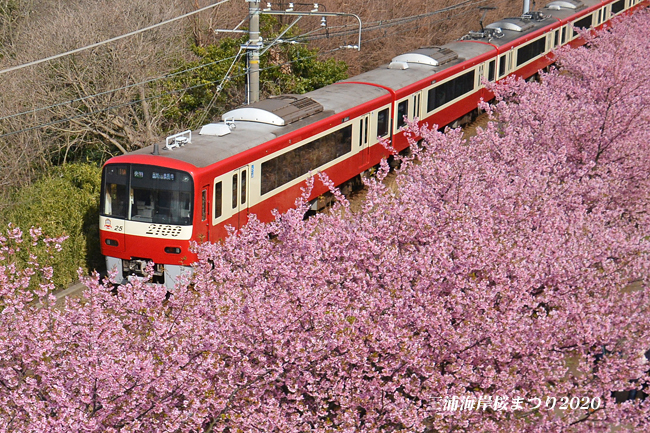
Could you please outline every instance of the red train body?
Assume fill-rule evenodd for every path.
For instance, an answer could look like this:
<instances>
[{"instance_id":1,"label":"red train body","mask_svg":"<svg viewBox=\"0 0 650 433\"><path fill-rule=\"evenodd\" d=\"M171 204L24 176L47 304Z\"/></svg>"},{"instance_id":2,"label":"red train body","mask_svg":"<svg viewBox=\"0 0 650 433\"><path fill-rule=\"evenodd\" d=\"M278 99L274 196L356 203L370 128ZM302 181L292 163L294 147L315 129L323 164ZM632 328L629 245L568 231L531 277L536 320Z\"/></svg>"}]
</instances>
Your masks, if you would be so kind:
<instances>
[{"instance_id":1,"label":"red train body","mask_svg":"<svg viewBox=\"0 0 650 433\"><path fill-rule=\"evenodd\" d=\"M101 247L109 270L115 270L120 281L131 275L142 275L148 262L154 262L154 281L172 287L197 258L190 250L191 242L218 241L226 237L226 226L242 227L253 213L262 221L271 221L273 209L283 212L292 207L310 173L324 172L339 186L379 163L388 153L378 140L388 138L396 150L404 150L409 144L400 129L406 118L441 126L458 122L477 109L479 101L493 98L481 81L498 81L510 75L531 77L554 61L552 50L561 45L577 46L583 42L572 26L600 28L615 16L648 4L648 0L559 0L550 3L540 11L520 18L507 18L487 26L480 32L471 32L463 39L438 47L420 49L397 57L388 65L306 94L274 98L226 113L222 122L206 125L199 131L188 131L169 138L163 149L151 147L110 159L104 166L102 182L100 228ZM326 187L316 182L310 197L318 208L318 197L327 192Z\"/></svg>"}]
</instances>

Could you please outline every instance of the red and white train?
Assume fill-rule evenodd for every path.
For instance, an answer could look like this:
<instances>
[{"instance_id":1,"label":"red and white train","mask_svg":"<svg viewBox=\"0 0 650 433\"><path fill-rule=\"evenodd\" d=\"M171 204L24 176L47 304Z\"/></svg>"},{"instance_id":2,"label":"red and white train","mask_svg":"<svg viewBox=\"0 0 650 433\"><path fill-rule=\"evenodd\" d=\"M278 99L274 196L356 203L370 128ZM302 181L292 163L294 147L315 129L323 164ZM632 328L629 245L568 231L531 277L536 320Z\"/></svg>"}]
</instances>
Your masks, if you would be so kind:
<instances>
[{"instance_id":1,"label":"red and white train","mask_svg":"<svg viewBox=\"0 0 650 433\"><path fill-rule=\"evenodd\" d=\"M157 145L110 159L103 168L100 216L101 249L109 270L117 269L118 280L142 274L148 262L154 261L154 282L162 283L171 289L182 273L189 272L196 257L190 250L191 242L217 241L225 237L227 225L238 228L247 223L249 213L254 213L263 221L271 221L273 208L283 212L292 207L310 173L324 172L338 185L344 184L380 162L388 153L378 140L388 138L396 150L404 150L409 144L400 129L407 117L442 126L461 121L476 111L479 101L493 98L482 84L482 80L495 81L510 75L529 77L554 62L552 50L563 45L579 45L583 42L574 28L600 28L617 15L648 5L649 0L554 0L539 11L495 22L458 40L439 47L423 48L395 57L390 64L303 95L285 95L233 110L223 115L222 122L209 124L197 131L187 131L168 138L164 147ZM316 182L311 195L315 209L326 187Z\"/></svg>"}]
</instances>

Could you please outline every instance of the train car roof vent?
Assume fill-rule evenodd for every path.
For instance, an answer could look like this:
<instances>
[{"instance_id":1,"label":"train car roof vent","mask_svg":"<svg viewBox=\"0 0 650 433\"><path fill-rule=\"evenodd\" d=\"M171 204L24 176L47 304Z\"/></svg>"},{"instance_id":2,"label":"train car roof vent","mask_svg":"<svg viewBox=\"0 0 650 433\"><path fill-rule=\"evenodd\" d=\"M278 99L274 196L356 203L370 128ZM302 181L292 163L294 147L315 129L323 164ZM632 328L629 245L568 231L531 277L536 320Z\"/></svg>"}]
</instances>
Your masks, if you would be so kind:
<instances>
[{"instance_id":1,"label":"train car roof vent","mask_svg":"<svg viewBox=\"0 0 650 433\"><path fill-rule=\"evenodd\" d=\"M205 135L216 136L220 137L228 134L231 132L231 128L225 123L211 123L203 126L200 131L198 135Z\"/></svg>"},{"instance_id":2,"label":"train car roof vent","mask_svg":"<svg viewBox=\"0 0 650 433\"><path fill-rule=\"evenodd\" d=\"M263 123L280 126L284 126L323 111L322 105L310 98L298 95L280 95L243 107L232 110L226 113L222 116L222 120L235 121L245 121Z\"/></svg>"},{"instance_id":3,"label":"train car roof vent","mask_svg":"<svg viewBox=\"0 0 650 433\"><path fill-rule=\"evenodd\" d=\"M546 5L546 8L550 10L558 10L567 9L576 10L584 8L586 6L579 0L556 0Z\"/></svg>"},{"instance_id":4,"label":"train car roof vent","mask_svg":"<svg viewBox=\"0 0 650 433\"><path fill-rule=\"evenodd\" d=\"M389 69L407 69L409 63L426 65L436 67L454 60L458 58L458 54L449 48L441 47L425 47L393 58L389 65Z\"/></svg>"},{"instance_id":5,"label":"train car roof vent","mask_svg":"<svg viewBox=\"0 0 650 433\"><path fill-rule=\"evenodd\" d=\"M533 28L535 26L528 21L521 18L506 18L502 20L488 25L487 24L486 29L494 29L498 28L502 30L509 30L519 32L523 32Z\"/></svg>"}]
</instances>

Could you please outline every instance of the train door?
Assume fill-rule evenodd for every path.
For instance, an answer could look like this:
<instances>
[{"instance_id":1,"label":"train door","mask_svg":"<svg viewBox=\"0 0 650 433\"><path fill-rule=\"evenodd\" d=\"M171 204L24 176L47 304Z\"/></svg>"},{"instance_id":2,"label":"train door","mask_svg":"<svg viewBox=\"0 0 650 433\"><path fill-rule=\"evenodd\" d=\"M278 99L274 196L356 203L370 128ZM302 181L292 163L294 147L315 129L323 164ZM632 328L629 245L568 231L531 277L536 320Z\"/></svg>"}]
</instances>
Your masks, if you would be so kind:
<instances>
[{"instance_id":1,"label":"train door","mask_svg":"<svg viewBox=\"0 0 650 433\"><path fill-rule=\"evenodd\" d=\"M598 15L598 20L597 24L599 25L606 21L607 10L607 6L600 9L599 8Z\"/></svg>"},{"instance_id":2,"label":"train door","mask_svg":"<svg viewBox=\"0 0 650 433\"><path fill-rule=\"evenodd\" d=\"M421 109L420 111L421 92L418 92L413 95L413 105L412 114L410 117L411 119L416 118L421 119Z\"/></svg>"},{"instance_id":3,"label":"train door","mask_svg":"<svg viewBox=\"0 0 650 433\"><path fill-rule=\"evenodd\" d=\"M508 70L512 72L516 69L517 60L516 55L517 57L517 49L516 51L514 46L508 52Z\"/></svg>"},{"instance_id":4,"label":"train door","mask_svg":"<svg viewBox=\"0 0 650 433\"><path fill-rule=\"evenodd\" d=\"M369 140L369 115L365 115L360 117L359 126L359 133L358 148L361 155L361 167L365 166L368 162L369 154L368 156Z\"/></svg>"},{"instance_id":5,"label":"train door","mask_svg":"<svg viewBox=\"0 0 650 433\"><path fill-rule=\"evenodd\" d=\"M232 172L232 181L231 188L232 192L231 197L231 205L233 214L237 215L236 224L237 222L237 228L240 228L247 223L247 213L243 212L248 209L249 183L249 166L244 166Z\"/></svg>"},{"instance_id":6,"label":"train door","mask_svg":"<svg viewBox=\"0 0 650 433\"><path fill-rule=\"evenodd\" d=\"M201 203L200 208L201 216L200 227L199 225L197 236L200 241L210 241L210 235L209 216L210 212L209 193L209 185L204 185L201 191Z\"/></svg>"},{"instance_id":7,"label":"train door","mask_svg":"<svg viewBox=\"0 0 650 433\"><path fill-rule=\"evenodd\" d=\"M503 78L510 73L513 69L512 65L514 62L513 47L511 50L499 56L499 70L498 75L499 79Z\"/></svg>"},{"instance_id":8,"label":"train door","mask_svg":"<svg viewBox=\"0 0 650 433\"><path fill-rule=\"evenodd\" d=\"M231 172L220 176L214 179L213 190L213 200L212 225L224 224L232 226L238 229L247 222L247 214L241 211L245 211L249 208L250 172L249 166L247 165Z\"/></svg>"},{"instance_id":9,"label":"train door","mask_svg":"<svg viewBox=\"0 0 650 433\"><path fill-rule=\"evenodd\" d=\"M409 96L408 98L401 101L397 103L396 113L395 120L395 125L393 130L397 132L400 128L407 125L408 120L413 119L410 115L410 109L409 111L410 101L412 104L412 97Z\"/></svg>"}]
</instances>

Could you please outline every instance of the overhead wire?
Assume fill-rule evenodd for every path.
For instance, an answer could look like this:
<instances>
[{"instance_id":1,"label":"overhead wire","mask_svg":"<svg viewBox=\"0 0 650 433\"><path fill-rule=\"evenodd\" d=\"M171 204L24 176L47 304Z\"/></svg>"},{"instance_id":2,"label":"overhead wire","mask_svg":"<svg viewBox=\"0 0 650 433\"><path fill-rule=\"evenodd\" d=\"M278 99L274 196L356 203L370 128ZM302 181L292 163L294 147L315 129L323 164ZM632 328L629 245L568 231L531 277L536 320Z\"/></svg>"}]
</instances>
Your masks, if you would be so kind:
<instances>
[{"instance_id":1,"label":"overhead wire","mask_svg":"<svg viewBox=\"0 0 650 433\"><path fill-rule=\"evenodd\" d=\"M38 129L56 125L92 115L99 114L119 108L125 107L175 94L176 94L218 83L221 84L228 79L225 77L219 80L205 82L181 89L172 90L159 94L122 103L85 113L60 119L5 133L0 134L0 138L31 131ZM320 55L339 50L339 47L334 49L325 51L320 53L307 56L303 56L283 63L260 69L260 71L263 71L310 58L314 58ZM234 75L229 80L245 76L246 72Z\"/></svg>"},{"instance_id":2,"label":"overhead wire","mask_svg":"<svg viewBox=\"0 0 650 433\"><path fill-rule=\"evenodd\" d=\"M195 67L157 77L129 85L82 97L35 109L25 111L6 116L0 117L0 121L19 116L57 107L58 106L69 104L91 98L139 86L163 79L167 79L180 74L216 64L224 61L231 60L237 56L233 56L216 61L199 65ZM369 27L362 28L362 31L366 32L399 25L437 14L457 9L461 7L474 5L486 2L488 0L466 0L465 2L438 10L412 16L371 22ZM348 31L339 31L325 35L320 35L313 37L306 37L304 36L323 30L319 29L285 40L284 42L296 41L301 43L324 38L343 36L348 34L357 33L356 24L354 24L355 29ZM207 8L223 3L223 2L192 12L191 14L205 10ZM352 25L344 25L333 28L346 28ZM187 13L177 19L188 16ZM144 31L152 27L140 30ZM168 21L155 26L170 22ZM375 39L365 41L367 42L377 39Z\"/></svg>"},{"instance_id":3,"label":"overhead wire","mask_svg":"<svg viewBox=\"0 0 650 433\"><path fill-rule=\"evenodd\" d=\"M21 112L6 116L0 117L0 121L53 108L60 106L82 101L88 99L147 84L156 81L173 77L180 74L216 64L224 61L231 60L237 56L231 56L231 57L200 65L187 69L118 88L95 94L54 104L47 106ZM473 5L486 2L487 0L468 0L462 3L434 11L407 17L403 17L390 20L381 20L370 23L370 27L362 28L362 31L371 31L403 24L425 17L457 9L463 6ZM285 42L295 41L300 43L318 39L342 36L349 34L357 33L356 27L354 30L337 32L326 35L320 35L313 37L305 37L305 35L322 30L320 29L285 40ZM337 28L345 28L349 25L344 25ZM193 12L195 13L206 9L204 8ZM376 40L377 38L365 41L368 42ZM222 3L218 3L210 6L215 6Z\"/></svg>"},{"instance_id":4,"label":"overhead wire","mask_svg":"<svg viewBox=\"0 0 650 433\"><path fill-rule=\"evenodd\" d=\"M136 83L131 84L121 87L74 99L69 100L43 107L33 109L1 117L0 120L1 121L28 114L33 114L45 110L58 107L63 105L67 105L93 98L140 86L148 84L157 81L169 78L209 66L215 65L226 61L235 59L238 56L233 56L221 59L216 61L198 65L194 67L167 74Z\"/></svg>"},{"instance_id":5,"label":"overhead wire","mask_svg":"<svg viewBox=\"0 0 650 433\"><path fill-rule=\"evenodd\" d=\"M388 20L381 20L368 23L362 28L362 32L368 32L396 26L406 24L420 19L466 7L473 6L487 2L489 0L466 0L468 1L451 6L433 11L406 17L401 17ZM305 35L300 35L288 40L295 40L299 42L307 42L320 39L344 36L358 33L357 24L349 24L336 27L342 29L355 27L354 29L331 32L325 35L318 35L303 37ZM323 31L321 28L316 31Z\"/></svg>"},{"instance_id":6,"label":"overhead wire","mask_svg":"<svg viewBox=\"0 0 650 433\"><path fill-rule=\"evenodd\" d=\"M49 122L18 130L0 134L0 138L45 127L51 126L91 115L103 113L114 109L132 105L170 95L187 91L217 83L221 86L227 80L234 63L225 77L220 80L206 82L196 85L170 91L107 107L97 110ZM22 115L29 114L103 95L168 78L215 64L240 57L241 50L237 55L170 74L165 75L129 85L88 96L6 116L0 117L0 121ZM434 11L407 17L403 17L390 20L373 21L374 26L362 28L362 31L372 31L404 24L415 20L458 9L462 7L484 3L488 0L466 0L465 2L452 6ZM277 68L303 60L340 50L342 48L337 48L302 57L285 62L261 68L260 72L271 69ZM337 32L329 37L335 37L358 31L354 30ZM198 10L190 14L199 12L226 2L229 0L225 0ZM389 35L382 35L364 42L370 42L384 38ZM308 37L305 41L320 39L320 37ZM233 79L246 75L242 74L234 75L229 79ZM457 16L466 15L469 11L452 15ZM185 14L172 20L173 21L190 15ZM299 36L286 41L294 40L300 43ZM154 27L150 26L137 32L145 31ZM212 104L217 94L210 100ZM77 52L74 50L65 54ZM444 21L438 20L433 23ZM124 37L131 35L127 33ZM159 23L156 27L164 23Z\"/></svg>"},{"instance_id":7,"label":"overhead wire","mask_svg":"<svg viewBox=\"0 0 650 433\"><path fill-rule=\"evenodd\" d=\"M0 75L9 72L25 68L66 56L104 45L128 37L151 30L158 27L171 23L204 11L230 1L231 0L222 0L213 4L162 22L134 31L102 41L62 53L45 58L14 66L1 70L0 71Z\"/></svg>"},{"instance_id":8,"label":"overhead wire","mask_svg":"<svg viewBox=\"0 0 650 433\"><path fill-rule=\"evenodd\" d=\"M204 111L202 117L198 123L202 124L206 117L208 112L209 112L216 101L223 88L224 83L229 80L229 76L235 65L240 58L243 50L241 46L236 56L225 75L217 87L216 91L207 107Z\"/></svg>"},{"instance_id":9,"label":"overhead wire","mask_svg":"<svg viewBox=\"0 0 650 433\"><path fill-rule=\"evenodd\" d=\"M367 43L386 38L388 36L386 35L380 35L380 36L370 39L363 41ZM450 17L458 17L466 15L470 13L472 11L465 11L454 14ZM430 22L429 24L434 24L442 22L444 22L449 19L447 18L444 18L436 20ZM397 34L405 33L410 31L413 29L404 29L406 30L399 31L392 33L392 35Z\"/></svg>"}]
</instances>

